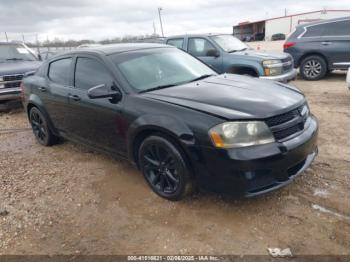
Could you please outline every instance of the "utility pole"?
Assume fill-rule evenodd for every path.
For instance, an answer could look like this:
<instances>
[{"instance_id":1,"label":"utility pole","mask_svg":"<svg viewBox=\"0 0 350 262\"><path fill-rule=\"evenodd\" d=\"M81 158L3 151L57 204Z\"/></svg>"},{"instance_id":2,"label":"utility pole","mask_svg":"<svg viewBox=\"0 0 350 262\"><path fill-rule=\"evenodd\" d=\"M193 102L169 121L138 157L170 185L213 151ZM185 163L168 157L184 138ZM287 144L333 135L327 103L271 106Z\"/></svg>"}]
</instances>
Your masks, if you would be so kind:
<instances>
[{"instance_id":1,"label":"utility pole","mask_svg":"<svg viewBox=\"0 0 350 262\"><path fill-rule=\"evenodd\" d=\"M24 33L23 35L22 33L22 40L24 44L25 42Z\"/></svg>"},{"instance_id":2,"label":"utility pole","mask_svg":"<svg viewBox=\"0 0 350 262\"><path fill-rule=\"evenodd\" d=\"M161 16L161 11L163 10L160 6L158 9L158 12L160 23L162 35L163 38L164 36L163 28Z\"/></svg>"},{"instance_id":3,"label":"utility pole","mask_svg":"<svg viewBox=\"0 0 350 262\"><path fill-rule=\"evenodd\" d=\"M287 16L287 8L285 8L285 16Z\"/></svg>"},{"instance_id":4,"label":"utility pole","mask_svg":"<svg viewBox=\"0 0 350 262\"><path fill-rule=\"evenodd\" d=\"M8 37L6 32L3 33L5 33L6 40L8 43Z\"/></svg>"}]
</instances>

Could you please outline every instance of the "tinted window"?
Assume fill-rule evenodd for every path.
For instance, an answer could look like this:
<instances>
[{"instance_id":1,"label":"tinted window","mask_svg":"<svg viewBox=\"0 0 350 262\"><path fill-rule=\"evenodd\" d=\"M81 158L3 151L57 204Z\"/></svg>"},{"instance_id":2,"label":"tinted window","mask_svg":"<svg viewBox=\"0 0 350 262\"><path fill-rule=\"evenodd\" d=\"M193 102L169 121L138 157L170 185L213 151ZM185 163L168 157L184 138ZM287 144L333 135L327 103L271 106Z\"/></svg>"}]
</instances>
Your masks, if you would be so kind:
<instances>
[{"instance_id":1,"label":"tinted window","mask_svg":"<svg viewBox=\"0 0 350 262\"><path fill-rule=\"evenodd\" d=\"M307 30L303 36L304 37L318 37L322 36L323 30L324 30L324 26L322 23L321 25L317 25L308 27L305 29Z\"/></svg>"},{"instance_id":2,"label":"tinted window","mask_svg":"<svg viewBox=\"0 0 350 262\"><path fill-rule=\"evenodd\" d=\"M106 84L107 87L111 87L113 83L113 79L106 69L101 63L94 59L88 58L78 58L76 63L75 80L75 87L82 89L89 89L97 85Z\"/></svg>"},{"instance_id":3,"label":"tinted window","mask_svg":"<svg viewBox=\"0 0 350 262\"><path fill-rule=\"evenodd\" d=\"M201 38L191 38L189 39L188 48L188 52L193 55L196 56L207 56L207 52L211 49L215 49L215 48L208 40Z\"/></svg>"},{"instance_id":4,"label":"tinted window","mask_svg":"<svg viewBox=\"0 0 350 262\"><path fill-rule=\"evenodd\" d=\"M64 58L66 59L61 59L50 63L48 77L49 75L50 80L56 83L64 85L69 85L70 68L71 64L72 58Z\"/></svg>"},{"instance_id":5,"label":"tinted window","mask_svg":"<svg viewBox=\"0 0 350 262\"><path fill-rule=\"evenodd\" d=\"M349 36L350 34L350 20L346 20L348 21L341 21L330 23L324 24L324 30L323 35L326 36Z\"/></svg>"},{"instance_id":6,"label":"tinted window","mask_svg":"<svg viewBox=\"0 0 350 262\"><path fill-rule=\"evenodd\" d=\"M182 38L178 38L180 39L169 39L167 42L168 45L171 45L176 47L180 49L183 49L183 45L184 39Z\"/></svg>"}]
</instances>

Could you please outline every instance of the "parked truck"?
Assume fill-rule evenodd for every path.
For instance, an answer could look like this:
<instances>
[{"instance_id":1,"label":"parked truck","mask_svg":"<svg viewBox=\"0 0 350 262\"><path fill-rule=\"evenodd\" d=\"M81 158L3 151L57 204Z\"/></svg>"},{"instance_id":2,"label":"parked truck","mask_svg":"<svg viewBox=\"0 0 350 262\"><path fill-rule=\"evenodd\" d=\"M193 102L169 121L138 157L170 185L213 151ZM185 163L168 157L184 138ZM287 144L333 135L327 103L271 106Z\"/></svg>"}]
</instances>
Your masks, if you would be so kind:
<instances>
[{"instance_id":1,"label":"parked truck","mask_svg":"<svg viewBox=\"0 0 350 262\"><path fill-rule=\"evenodd\" d=\"M0 42L0 111L8 109L12 104L16 104L20 99L20 86L23 76L27 73L31 71L35 71L39 67L41 63L37 55L29 48L25 44L21 43L10 42Z\"/></svg>"}]
</instances>

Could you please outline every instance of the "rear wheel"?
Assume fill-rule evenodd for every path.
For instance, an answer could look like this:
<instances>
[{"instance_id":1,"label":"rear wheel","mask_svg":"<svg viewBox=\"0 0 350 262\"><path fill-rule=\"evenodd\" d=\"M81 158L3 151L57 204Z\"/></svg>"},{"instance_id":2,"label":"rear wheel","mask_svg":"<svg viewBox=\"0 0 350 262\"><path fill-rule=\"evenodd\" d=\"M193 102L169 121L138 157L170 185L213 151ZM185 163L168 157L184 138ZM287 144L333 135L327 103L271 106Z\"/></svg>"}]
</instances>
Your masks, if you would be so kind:
<instances>
[{"instance_id":1,"label":"rear wheel","mask_svg":"<svg viewBox=\"0 0 350 262\"><path fill-rule=\"evenodd\" d=\"M138 159L140 168L148 184L155 193L162 197L173 201L180 200L192 191L192 182L190 176L190 170L187 165L183 154L173 142L161 136L150 136L143 141L139 149Z\"/></svg>"},{"instance_id":2,"label":"rear wheel","mask_svg":"<svg viewBox=\"0 0 350 262\"><path fill-rule=\"evenodd\" d=\"M305 58L304 58L302 62L301 61L300 71L302 78L306 80L314 81L322 79L326 75L328 70L327 68L327 64L323 58L319 56L310 56Z\"/></svg>"},{"instance_id":3,"label":"rear wheel","mask_svg":"<svg viewBox=\"0 0 350 262\"><path fill-rule=\"evenodd\" d=\"M42 145L46 146L50 146L56 143L58 139L57 138L51 131L48 126L48 121L39 109L35 107L34 107L30 109L29 116L30 123L32 127L33 132L37 141Z\"/></svg>"}]
</instances>

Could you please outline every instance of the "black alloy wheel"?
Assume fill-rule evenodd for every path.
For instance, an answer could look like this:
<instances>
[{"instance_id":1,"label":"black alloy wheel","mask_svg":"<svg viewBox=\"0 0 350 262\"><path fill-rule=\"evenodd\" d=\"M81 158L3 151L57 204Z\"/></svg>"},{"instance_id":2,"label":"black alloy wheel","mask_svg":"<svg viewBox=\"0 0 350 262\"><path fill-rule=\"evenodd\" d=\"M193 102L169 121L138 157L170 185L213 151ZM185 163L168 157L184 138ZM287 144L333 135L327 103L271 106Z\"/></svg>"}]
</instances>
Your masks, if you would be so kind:
<instances>
[{"instance_id":1,"label":"black alloy wheel","mask_svg":"<svg viewBox=\"0 0 350 262\"><path fill-rule=\"evenodd\" d=\"M30 110L29 114L29 118L32 129L36 139L41 145L48 146L53 145L57 140L57 138L53 135L48 126L47 121L43 114L42 114L38 108L34 107Z\"/></svg>"},{"instance_id":2,"label":"black alloy wheel","mask_svg":"<svg viewBox=\"0 0 350 262\"><path fill-rule=\"evenodd\" d=\"M160 136L151 136L146 138L141 145L139 152L139 165L143 173L146 180L154 192L164 198L171 200L179 200L189 193L192 189L192 185L189 173L189 170L186 164L184 157L178 148L170 141Z\"/></svg>"}]
</instances>

